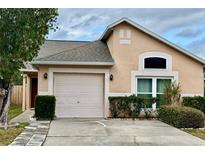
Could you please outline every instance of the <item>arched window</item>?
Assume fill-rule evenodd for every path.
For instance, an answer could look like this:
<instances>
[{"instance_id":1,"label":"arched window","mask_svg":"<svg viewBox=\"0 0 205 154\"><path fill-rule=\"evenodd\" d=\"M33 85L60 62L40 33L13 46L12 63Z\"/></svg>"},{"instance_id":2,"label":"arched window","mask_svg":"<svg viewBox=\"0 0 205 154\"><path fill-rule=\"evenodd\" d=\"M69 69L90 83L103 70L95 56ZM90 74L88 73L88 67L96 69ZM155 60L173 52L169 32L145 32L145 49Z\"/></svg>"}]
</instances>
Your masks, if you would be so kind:
<instances>
[{"instance_id":1,"label":"arched window","mask_svg":"<svg viewBox=\"0 0 205 154\"><path fill-rule=\"evenodd\" d=\"M165 58L159 57L147 57L149 58L144 58L144 68L147 69L166 69L167 67L167 63Z\"/></svg>"}]
</instances>

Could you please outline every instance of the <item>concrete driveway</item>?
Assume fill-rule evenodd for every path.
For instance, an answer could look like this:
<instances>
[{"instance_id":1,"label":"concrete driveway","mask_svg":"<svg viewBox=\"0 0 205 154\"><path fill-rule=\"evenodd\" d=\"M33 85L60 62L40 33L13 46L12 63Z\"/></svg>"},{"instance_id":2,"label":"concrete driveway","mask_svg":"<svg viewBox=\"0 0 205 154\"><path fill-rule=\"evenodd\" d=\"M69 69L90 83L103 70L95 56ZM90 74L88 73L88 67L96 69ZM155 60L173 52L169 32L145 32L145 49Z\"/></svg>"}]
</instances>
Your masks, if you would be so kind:
<instances>
[{"instance_id":1,"label":"concrete driveway","mask_svg":"<svg viewBox=\"0 0 205 154\"><path fill-rule=\"evenodd\" d=\"M58 119L51 122L50 129L47 137L45 141L44 145L80 145L125 145L205 145L205 141L184 132L159 121L155 120L113 120L91 119Z\"/></svg>"}]
</instances>

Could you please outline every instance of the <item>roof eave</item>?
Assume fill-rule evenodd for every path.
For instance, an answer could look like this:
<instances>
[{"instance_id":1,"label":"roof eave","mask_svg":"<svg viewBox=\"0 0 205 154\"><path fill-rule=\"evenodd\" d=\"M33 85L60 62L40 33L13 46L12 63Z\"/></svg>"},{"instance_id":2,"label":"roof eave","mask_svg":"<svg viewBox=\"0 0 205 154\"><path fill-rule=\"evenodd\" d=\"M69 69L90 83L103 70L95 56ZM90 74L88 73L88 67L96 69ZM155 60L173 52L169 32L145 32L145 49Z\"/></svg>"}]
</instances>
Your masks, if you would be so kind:
<instances>
[{"instance_id":1,"label":"roof eave","mask_svg":"<svg viewBox=\"0 0 205 154\"><path fill-rule=\"evenodd\" d=\"M24 72L28 72L37 73L38 71L39 70L29 69L19 69L19 71Z\"/></svg>"},{"instance_id":2,"label":"roof eave","mask_svg":"<svg viewBox=\"0 0 205 154\"><path fill-rule=\"evenodd\" d=\"M114 65L114 62L84 62L68 61L34 61L32 62L31 63L31 64L38 65L89 65L94 66L92 65L101 66L110 66Z\"/></svg>"},{"instance_id":3,"label":"roof eave","mask_svg":"<svg viewBox=\"0 0 205 154\"><path fill-rule=\"evenodd\" d=\"M110 29L117 25L125 21L125 22L130 21L132 21L127 18L123 18L119 20L118 20L111 24L107 26L105 30L101 36L100 36L99 40L103 40L107 38L106 37L110 34L108 33L113 30Z\"/></svg>"}]
</instances>

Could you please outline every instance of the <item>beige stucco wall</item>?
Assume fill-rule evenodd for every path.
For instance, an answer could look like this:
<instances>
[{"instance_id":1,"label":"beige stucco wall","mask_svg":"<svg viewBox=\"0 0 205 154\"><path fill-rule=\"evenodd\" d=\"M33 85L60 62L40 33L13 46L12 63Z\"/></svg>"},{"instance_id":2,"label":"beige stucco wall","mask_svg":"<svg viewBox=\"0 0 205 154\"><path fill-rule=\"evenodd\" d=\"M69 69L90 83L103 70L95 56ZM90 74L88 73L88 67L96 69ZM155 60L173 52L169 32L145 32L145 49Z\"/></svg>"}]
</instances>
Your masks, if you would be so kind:
<instances>
[{"instance_id":1,"label":"beige stucco wall","mask_svg":"<svg viewBox=\"0 0 205 154\"><path fill-rule=\"evenodd\" d=\"M158 51L166 53L172 56L172 71L178 71L178 75L182 90L182 94L196 94L200 93L203 94L203 65L200 63L179 52L163 43L155 39L125 23L123 23L114 28L113 32L110 37L107 41L108 46L115 61L115 65L111 68L110 73L114 75L114 80L110 84L110 93L131 93L131 71L138 70L138 56L143 53L151 51ZM119 43L119 29L131 29L131 44L123 44L123 45Z\"/></svg>"},{"instance_id":2,"label":"beige stucco wall","mask_svg":"<svg viewBox=\"0 0 205 154\"><path fill-rule=\"evenodd\" d=\"M63 65L40 65L36 66L38 67L38 93L43 93L48 91L48 87L49 75L49 68L77 68L90 69L88 68L97 69L95 68L100 69L106 69L110 66L105 67L107 66L79 66L71 65L73 66ZM44 79L44 73L47 73L48 74L48 78L46 79Z\"/></svg>"},{"instance_id":3,"label":"beige stucco wall","mask_svg":"<svg viewBox=\"0 0 205 154\"><path fill-rule=\"evenodd\" d=\"M48 75L48 66L41 66L40 68L39 66L38 75L38 92L41 91L43 92L46 91L44 92L48 91L48 81L49 75L47 79L44 79L44 73L47 73Z\"/></svg>"}]
</instances>

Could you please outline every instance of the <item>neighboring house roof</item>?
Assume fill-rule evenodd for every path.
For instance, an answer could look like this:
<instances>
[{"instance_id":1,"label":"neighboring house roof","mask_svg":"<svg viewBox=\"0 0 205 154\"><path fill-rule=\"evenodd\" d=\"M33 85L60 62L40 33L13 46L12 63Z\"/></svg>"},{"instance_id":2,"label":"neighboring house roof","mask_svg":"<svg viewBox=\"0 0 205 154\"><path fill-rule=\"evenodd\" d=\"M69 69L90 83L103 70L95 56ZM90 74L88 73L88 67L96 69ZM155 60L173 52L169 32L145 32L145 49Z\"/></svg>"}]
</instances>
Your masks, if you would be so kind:
<instances>
[{"instance_id":1,"label":"neighboring house roof","mask_svg":"<svg viewBox=\"0 0 205 154\"><path fill-rule=\"evenodd\" d=\"M103 40L102 41L107 39L111 33L113 29L113 27L114 27L121 23L125 22L140 30L153 37L168 45L182 53L198 61L203 64L205 64L205 60L195 55L184 49L169 41L155 33L154 33L142 26L138 24L127 18L123 18L113 23L108 26L107 27L103 34L102 35L99 40Z\"/></svg>"},{"instance_id":2,"label":"neighboring house roof","mask_svg":"<svg viewBox=\"0 0 205 154\"><path fill-rule=\"evenodd\" d=\"M50 55L37 58L32 62L30 63L35 64L56 64L54 65L61 64L59 65L66 64L71 64L90 65L113 65L114 63L114 61L112 57L108 48L107 44L101 41L95 41L93 42L88 42L82 45L72 48L67 48L66 50Z\"/></svg>"}]
</instances>

